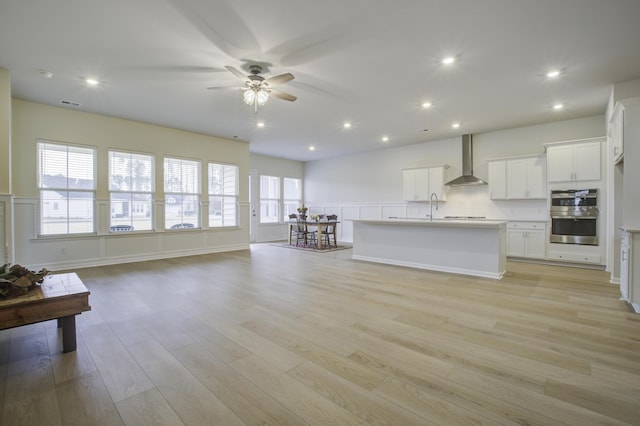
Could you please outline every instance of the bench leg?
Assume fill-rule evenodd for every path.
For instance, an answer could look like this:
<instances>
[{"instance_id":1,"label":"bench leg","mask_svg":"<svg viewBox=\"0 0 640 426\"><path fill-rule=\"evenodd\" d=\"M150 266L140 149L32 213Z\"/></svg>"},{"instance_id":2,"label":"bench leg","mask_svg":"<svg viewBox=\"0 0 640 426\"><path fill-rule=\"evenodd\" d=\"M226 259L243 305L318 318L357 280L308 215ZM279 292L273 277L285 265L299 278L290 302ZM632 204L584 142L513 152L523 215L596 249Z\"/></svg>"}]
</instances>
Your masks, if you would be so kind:
<instances>
[{"instance_id":1,"label":"bench leg","mask_svg":"<svg viewBox=\"0 0 640 426\"><path fill-rule=\"evenodd\" d=\"M62 331L63 349L63 353L71 352L76 350L76 332L75 315L70 315L65 317L58 319L59 325L62 321Z\"/></svg>"}]
</instances>

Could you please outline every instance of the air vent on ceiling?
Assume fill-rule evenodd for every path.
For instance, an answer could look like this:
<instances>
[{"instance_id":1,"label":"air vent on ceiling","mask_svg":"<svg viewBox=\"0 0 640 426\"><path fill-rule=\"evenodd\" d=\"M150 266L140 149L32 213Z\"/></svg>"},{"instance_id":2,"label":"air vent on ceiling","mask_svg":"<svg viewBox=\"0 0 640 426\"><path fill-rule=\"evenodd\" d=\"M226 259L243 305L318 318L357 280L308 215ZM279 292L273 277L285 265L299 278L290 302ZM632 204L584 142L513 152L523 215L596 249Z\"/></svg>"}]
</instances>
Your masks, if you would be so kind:
<instances>
[{"instance_id":1,"label":"air vent on ceiling","mask_svg":"<svg viewBox=\"0 0 640 426\"><path fill-rule=\"evenodd\" d=\"M79 103L74 101L64 100L60 100L60 102L62 105L74 107L78 108L82 105Z\"/></svg>"}]
</instances>

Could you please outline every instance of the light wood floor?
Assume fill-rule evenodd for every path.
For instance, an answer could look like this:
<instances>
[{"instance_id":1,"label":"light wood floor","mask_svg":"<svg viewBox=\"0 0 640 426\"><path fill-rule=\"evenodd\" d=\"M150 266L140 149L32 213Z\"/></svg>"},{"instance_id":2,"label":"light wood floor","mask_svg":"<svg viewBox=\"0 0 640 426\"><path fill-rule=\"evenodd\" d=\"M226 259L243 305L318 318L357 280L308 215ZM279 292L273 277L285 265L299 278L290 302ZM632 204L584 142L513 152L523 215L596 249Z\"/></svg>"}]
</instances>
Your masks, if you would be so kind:
<instances>
[{"instance_id":1,"label":"light wood floor","mask_svg":"<svg viewBox=\"0 0 640 426\"><path fill-rule=\"evenodd\" d=\"M78 351L63 355L55 320L0 332L0 425L241 425L245 424L324 425L421 425L512 424L543 425L640 424L640 315L629 313L603 271L509 262L507 277L497 281L352 261L350 250L321 254L257 244L252 250L132 264L76 270L91 292L92 311L78 316Z\"/></svg>"}]
</instances>

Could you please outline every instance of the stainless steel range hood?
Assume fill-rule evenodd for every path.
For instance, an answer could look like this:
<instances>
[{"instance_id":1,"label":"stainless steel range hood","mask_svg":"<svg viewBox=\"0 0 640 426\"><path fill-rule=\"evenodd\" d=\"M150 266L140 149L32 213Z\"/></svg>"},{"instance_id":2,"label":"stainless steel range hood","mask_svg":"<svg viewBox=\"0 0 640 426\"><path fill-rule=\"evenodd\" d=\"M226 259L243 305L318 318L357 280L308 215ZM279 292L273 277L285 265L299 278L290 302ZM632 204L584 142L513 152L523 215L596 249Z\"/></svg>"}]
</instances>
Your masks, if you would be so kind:
<instances>
[{"instance_id":1,"label":"stainless steel range hood","mask_svg":"<svg viewBox=\"0 0 640 426\"><path fill-rule=\"evenodd\" d=\"M473 175L473 159L472 136L471 134L462 135L462 176L445 183L449 186L465 186L484 185L488 183L478 178Z\"/></svg>"}]
</instances>

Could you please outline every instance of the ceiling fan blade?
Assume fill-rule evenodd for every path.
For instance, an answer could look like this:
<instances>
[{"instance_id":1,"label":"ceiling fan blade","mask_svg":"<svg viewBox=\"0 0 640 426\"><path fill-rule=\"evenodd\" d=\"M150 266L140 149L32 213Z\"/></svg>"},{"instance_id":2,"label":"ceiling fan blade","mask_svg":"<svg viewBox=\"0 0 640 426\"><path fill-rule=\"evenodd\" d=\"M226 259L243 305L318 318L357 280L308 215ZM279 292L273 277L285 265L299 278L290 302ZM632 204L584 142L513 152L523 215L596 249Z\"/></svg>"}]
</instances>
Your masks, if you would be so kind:
<instances>
[{"instance_id":1,"label":"ceiling fan blade","mask_svg":"<svg viewBox=\"0 0 640 426\"><path fill-rule=\"evenodd\" d=\"M275 90L270 90L270 95L276 97L276 98L292 102L296 101L297 97L293 95L283 92Z\"/></svg>"},{"instance_id":2,"label":"ceiling fan blade","mask_svg":"<svg viewBox=\"0 0 640 426\"><path fill-rule=\"evenodd\" d=\"M239 90L240 88L236 86L215 86L211 87L207 87L207 90L219 90L230 89Z\"/></svg>"},{"instance_id":3,"label":"ceiling fan blade","mask_svg":"<svg viewBox=\"0 0 640 426\"><path fill-rule=\"evenodd\" d=\"M169 0L174 9L217 48L231 58L239 59L256 50L259 45L251 29L240 14L236 12L236 8L231 6L229 1L222 0L214 2L203 0Z\"/></svg>"},{"instance_id":4,"label":"ceiling fan blade","mask_svg":"<svg viewBox=\"0 0 640 426\"><path fill-rule=\"evenodd\" d=\"M265 79L265 83L267 83L270 87L274 87L292 80L295 78L291 73L286 73L284 74L283 74L272 77Z\"/></svg>"},{"instance_id":5,"label":"ceiling fan blade","mask_svg":"<svg viewBox=\"0 0 640 426\"><path fill-rule=\"evenodd\" d=\"M235 75L238 78L243 81L245 81L247 80L247 76L233 66L225 66L225 68Z\"/></svg>"}]
</instances>

